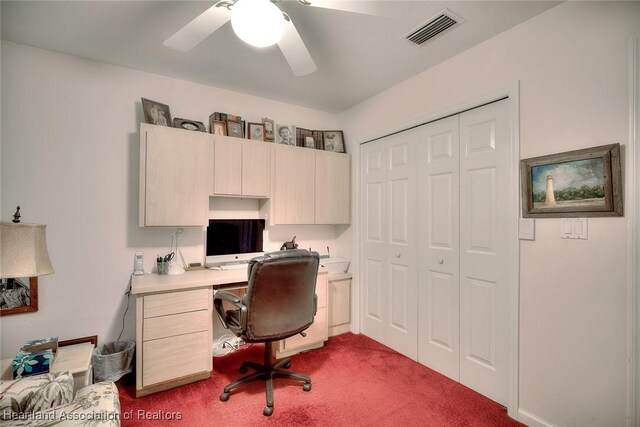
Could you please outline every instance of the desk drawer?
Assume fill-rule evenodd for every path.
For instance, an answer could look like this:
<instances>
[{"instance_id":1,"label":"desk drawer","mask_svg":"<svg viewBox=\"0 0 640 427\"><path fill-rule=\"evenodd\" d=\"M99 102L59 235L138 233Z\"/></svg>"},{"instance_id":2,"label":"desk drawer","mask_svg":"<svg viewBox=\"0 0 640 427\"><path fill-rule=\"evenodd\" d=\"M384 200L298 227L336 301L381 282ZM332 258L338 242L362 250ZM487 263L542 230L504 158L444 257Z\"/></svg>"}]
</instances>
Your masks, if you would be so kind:
<instances>
[{"instance_id":1,"label":"desk drawer","mask_svg":"<svg viewBox=\"0 0 640 427\"><path fill-rule=\"evenodd\" d=\"M196 332L209 330L210 318L209 314L207 310L202 310L198 311L150 318L145 320L143 326L143 341L147 341L152 340Z\"/></svg>"},{"instance_id":2,"label":"desk drawer","mask_svg":"<svg viewBox=\"0 0 640 427\"><path fill-rule=\"evenodd\" d=\"M165 381L173 380L190 375L205 371L210 371L212 367L211 351L209 338L210 332L203 331L194 333L149 341L143 343L143 361L142 386L147 387Z\"/></svg>"},{"instance_id":3,"label":"desk drawer","mask_svg":"<svg viewBox=\"0 0 640 427\"><path fill-rule=\"evenodd\" d=\"M284 340L284 350L287 351L302 347L315 343L319 343L328 340L327 310L326 306L318 309L312 325L308 329L304 331L307 335L306 338L299 334L298 334Z\"/></svg>"},{"instance_id":4,"label":"desk drawer","mask_svg":"<svg viewBox=\"0 0 640 427\"><path fill-rule=\"evenodd\" d=\"M184 291L150 295L144 297L144 319L154 317L174 314L208 309L211 296L211 290L207 288Z\"/></svg>"}]
</instances>

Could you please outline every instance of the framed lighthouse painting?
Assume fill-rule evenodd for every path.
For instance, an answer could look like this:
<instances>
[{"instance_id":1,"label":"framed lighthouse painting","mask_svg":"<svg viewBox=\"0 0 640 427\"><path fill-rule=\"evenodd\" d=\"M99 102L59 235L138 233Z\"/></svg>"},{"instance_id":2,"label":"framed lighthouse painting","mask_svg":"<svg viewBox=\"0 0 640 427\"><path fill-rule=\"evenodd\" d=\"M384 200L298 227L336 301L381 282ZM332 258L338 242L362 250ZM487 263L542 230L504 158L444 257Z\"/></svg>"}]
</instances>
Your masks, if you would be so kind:
<instances>
[{"instance_id":1,"label":"framed lighthouse painting","mask_svg":"<svg viewBox=\"0 0 640 427\"><path fill-rule=\"evenodd\" d=\"M553 218L623 216L623 210L620 144L607 145L521 160L522 200L523 217Z\"/></svg>"}]
</instances>

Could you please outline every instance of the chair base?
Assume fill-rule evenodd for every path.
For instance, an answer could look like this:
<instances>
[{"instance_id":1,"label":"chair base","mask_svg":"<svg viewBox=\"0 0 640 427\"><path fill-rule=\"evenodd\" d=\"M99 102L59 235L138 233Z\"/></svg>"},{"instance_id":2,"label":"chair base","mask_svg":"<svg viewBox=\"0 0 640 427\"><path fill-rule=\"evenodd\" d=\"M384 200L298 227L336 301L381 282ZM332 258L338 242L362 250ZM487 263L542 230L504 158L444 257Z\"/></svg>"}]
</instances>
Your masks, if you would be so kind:
<instances>
[{"instance_id":1,"label":"chair base","mask_svg":"<svg viewBox=\"0 0 640 427\"><path fill-rule=\"evenodd\" d=\"M291 366L290 357L273 363L273 352L271 342L265 342L264 365L247 361L243 362L240 368L241 373L247 372L247 368L251 368L256 371L237 380L227 385L224 389L220 396L220 400L224 402L229 399L231 391L246 384L260 380L264 380L266 384L266 405L263 411L264 416L270 416L273 412L274 401L273 382L274 378L285 378L303 381L303 391L311 391L311 378L305 375L284 370L279 368L287 369Z\"/></svg>"}]
</instances>

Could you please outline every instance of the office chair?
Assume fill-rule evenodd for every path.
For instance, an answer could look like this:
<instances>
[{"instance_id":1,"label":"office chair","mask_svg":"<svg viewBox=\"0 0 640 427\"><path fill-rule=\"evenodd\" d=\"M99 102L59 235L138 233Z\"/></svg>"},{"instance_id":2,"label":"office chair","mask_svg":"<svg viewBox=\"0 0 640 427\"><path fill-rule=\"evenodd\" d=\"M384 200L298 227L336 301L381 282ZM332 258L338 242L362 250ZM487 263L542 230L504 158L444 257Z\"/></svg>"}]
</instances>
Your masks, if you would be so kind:
<instances>
[{"instance_id":1,"label":"office chair","mask_svg":"<svg viewBox=\"0 0 640 427\"><path fill-rule=\"evenodd\" d=\"M273 378L286 378L303 381L303 391L311 391L311 377L283 370L291 366L290 358L274 362L273 357L272 343L299 334L305 336L304 332L313 322L317 306L317 298L315 288L319 262L319 253L296 249L271 253L251 260L248 267L248 289L243 299L229 292L223 291L216 292L214 299L216 312L224 327L228 329L248 343L264 343L264 365L247 361L243 361L239 372L247 372L247 368L253 368L255 372L227 385L220 397L221 402L227 401L232 390L256 380L266 380L266 405L262 413L267 416L273 414ZM236 309L225 311L223 307L224 301L232 304Z\"/></svg>"}]
</instances>

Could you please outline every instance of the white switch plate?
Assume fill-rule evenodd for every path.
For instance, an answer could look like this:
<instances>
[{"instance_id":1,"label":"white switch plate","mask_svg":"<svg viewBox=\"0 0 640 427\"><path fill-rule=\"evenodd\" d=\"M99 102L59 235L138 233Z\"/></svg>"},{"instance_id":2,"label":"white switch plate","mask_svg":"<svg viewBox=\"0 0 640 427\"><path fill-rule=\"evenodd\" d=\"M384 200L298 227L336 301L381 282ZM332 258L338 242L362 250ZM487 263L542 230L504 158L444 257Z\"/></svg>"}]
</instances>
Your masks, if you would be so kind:
<instances>
[{"instance_id":1,"label":"white switch plate","mask_svg":"<svg viewBox=\"0 0 640 427\"><path fill-rule=\"evenodd\" d=\"M519 240L535 240L535 219L531 218L519 218Z\"/></svg>"},{"instance_id":2,"label":"white switch plate","mask_svg":"<svg viewBox=\"0 0 640 427\"><path fill-rule=\"evenodd\" d=\"M588 227L587 218L562 218L561 221L560 234L561 238L566 239L580 239L584 240L588 239Z\"/></svg>"}]
</instances>

